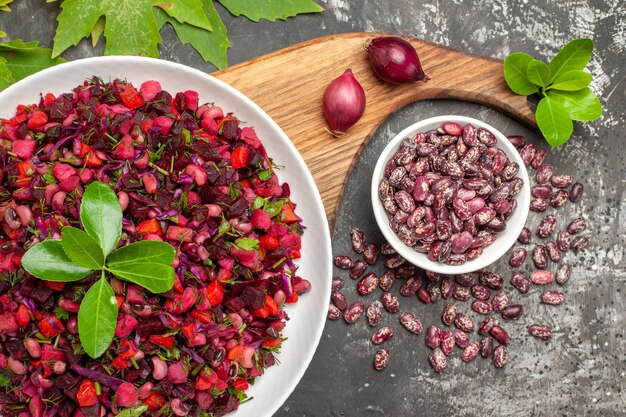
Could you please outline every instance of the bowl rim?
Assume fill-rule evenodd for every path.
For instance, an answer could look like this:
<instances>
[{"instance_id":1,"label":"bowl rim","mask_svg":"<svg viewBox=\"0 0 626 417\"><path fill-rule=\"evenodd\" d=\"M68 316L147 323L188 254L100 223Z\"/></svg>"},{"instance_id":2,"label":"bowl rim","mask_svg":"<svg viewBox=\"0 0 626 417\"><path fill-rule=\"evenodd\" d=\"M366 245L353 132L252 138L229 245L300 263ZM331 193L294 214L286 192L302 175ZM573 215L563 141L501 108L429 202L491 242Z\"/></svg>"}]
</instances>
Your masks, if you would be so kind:
<instances>
[{"instance_id":1,"label":"bowl rim","mask_svg":"<svg viewBox=\"0 0 626 417\"><path fill-rule=\"evenodd\" d=\"M442 115L428 118L412 124L393 137L380 154L372 174L371 193L372 207L376 221L384 237L395 250L410 263L426 270L438 273L451 275L475 272L490 265L500 259L515 243L526 222L529 212L529 204L519 204L512 217L515 221L512 228L508 228L500 233L496 244L490 245L491 251L487 253L483 253L475 259L456 266L430 261L424 253L417 252L407 245L403 243L391 229L384 209L378 195L378 187L383 175L385 166L393 154L400 146L403 140L419 132L431 129L435 126L439 127L445 122L456 122L462 125L470 123L478 128L483 128L492 132L497 139L497 147L502 149L510 159L519 164L519 171L517 176L522 178L524 185L516 197L517 200L530 202L530 182L526 167L518 151L505 136L498 129L483 121L471 117L458 115ZM506 223L511 227L511 218Z\"/></svg>"}]
</instances>

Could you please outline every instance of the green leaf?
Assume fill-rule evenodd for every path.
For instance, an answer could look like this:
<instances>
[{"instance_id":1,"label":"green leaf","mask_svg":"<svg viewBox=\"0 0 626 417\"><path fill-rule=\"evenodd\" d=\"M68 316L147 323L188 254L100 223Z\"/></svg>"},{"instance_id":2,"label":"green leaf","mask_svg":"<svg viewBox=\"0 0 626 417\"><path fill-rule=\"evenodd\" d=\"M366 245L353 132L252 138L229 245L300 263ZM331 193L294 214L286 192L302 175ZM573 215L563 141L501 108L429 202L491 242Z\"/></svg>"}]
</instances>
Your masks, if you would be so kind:
<instances>
[{"instance_id":1,"label":"green leaf","mask_svg":"<svg viewBox=\"0 0 626 417\"><path fill-rule=\"evenodd\" d=\"M155 18L155 6L161 8L170 16L182 23L187 23L211 31L211 24L202 12L202 0L171 0L166 3L160 0L64 0L61 5L62 10L57 19L58 25L54 40L53 57L57 56L70 47L77 44L83 38L90 37L101 16L105 18L104 35L106 39L105 55L137 55L157 57L158 53L157 45L161 43L161 39L158 26Z\"/></svg>"},{"instance_id":2,"label":"green leaf","mask_svg":"<svg viewBox=\"0 0 626 417\"><path fill-rule=\"evenodd\" d=\"M104 268L104 255L101 248L95 240L82 230L71 226L67 226L62 229L62 240L63 248L68 257L75 263L86 268L95 270Z\"/></svg>"},{"instance_id":3,"label":"green leaf","mask_svg":"<svg viewBox=\"0 0 626 417\"><path fill-rule=\"evenodd\" d=\"M8 5L9 4L14 0L0 0L0 11L10 12L11 11Z\"/></svg>"},{"instance_id":4,"label":"green leaf","mask_svg":"<svg viewBox=\"0 0 626 417\"><path fill-rule=\"evenodd\" d=\"M80 208L80 218L86 232L99 244L103 251L105 256L109 254L116 246L119 241L121 235L122 221L122 210L116 195L111 188L101 182L96 181L87 186L84 193Z\"/></svg>"},{"instance_id":5,"label":"green leaf","mask_svg":"<svg viewBox=\"0 0 626 417\"><path fill-rule=\"evenodd\" d=\"M532 94L538 92L538 88L527 78L527 70L529 63L533 60L532 56L521 52L510 54L504 61L504 73L505 79L510 89L517 94L527 96Z\"/></svg>"},{"instance_id":6,"label":"green leaf","mask_svg":"<svg viewBox=\"0 0 626 417\"><path fill-rule=\"evenodd\" d=\"M258 239L252 238L239 238L234 241L236 246L242 249L247 250L256 250L258 247L259 243Z\"/></svg>"},{"instance_id":7,"label":"green leaf","mask_svg":"<svg viewBox=\"0 0 626 417\"><path fill-rule=\"evenodd\" d=\"M120 411L117 415L117 417L140 417L144 412L148 410L148 406L146 405L141 405L141 406L130 408L126 408Z\"/></svg>"},{"instance_id":8,"label":"green leaf","mask_svg":"<svg viewBox=\"0 0 626 417\"><path fill-rule=\"evenodd\" d=\"M92 47L94 47L95 48L98 42L104 31L105 25L105 20L104 16L101 16L96 23L92 29L90 35L92 43Z\"/></svg>"},{"instance_id":9,"label":"green leaf","mask_svg":"<svg viewBox=\"0 0 626 417\"><path fill-rule=\"evenodd\" d=\"M545 87L549 84L550 80L550 70L547 64L542 61L534 59L528 64L527 72L527 76L530 81L536 85L543 87Z\"/></svg>"},{"instance_id":10,"label":"green leaf","mask_svg":"<svg viewBox=\"0 0 626 417\"><path fill-rule=\"evenodd\" d=\"M582 38L573 40L564 46L552 60L549 65L551 73L551 81L555 80L563 73L575 70L583 70L589 61L590 59L593 48L593 41L590 39Z\"/></svg>"},{"instance_id":11,"label":"green leaf","mask_svg":"<svg viewBox=\"0 0 626 417\"><path fill-rule=\"evenodd\" d=\"M155 16L160 29L166 22L172 25L178 36L180 41L184 44L190 44L201 55L204 60L212 63L219 69L227 67L227 51L230 46L227 36L227 29L216 11L212 1L205 1L203 4L203 12L211 24L212 30L208 31L196 26L179 22L167 15L164 11L157 9Z\"/></svg>"},{"instance_id":12,"label":"green leaf","mask_svg":"<svg viewBox=\"0 0 626 417\"><path fill-rule=\"evenodd\" d=\"M269 217L273 217L281 213L284 204L284 200L278 200L277 202L271 203L267 202L263 209L271 216Z\"/></svg>"},{"instance_id":13,"label":"green leaf","mask_svg":"<svg viewBox=\"0 0 626 417\"><path fill-rule=\"evenodd\" d=\"M549 89L561 90L566 91L575 91L582 90L590 84L592 78L591 74L578 70L574 70L572 71L564 72L557 78L554 81L548 88Z\"/></svg>"},{"instance_id":14,"label":"green leaf","mask_svg":"<svg viewBox=\"0 0 626 417\"><path fill-rule=\"evenodd\" d=\"M0 69L0 88L6 88L6 85L1 80L14 80L11 83L22 79L43 69L66 62L64 58L51 58L51 49L47 48L40 48L38 42L31 42L25 43L20 40L14 40L0 43L0 57L5 64L7 69L11 75L10 79L6 75L6 70Z\"/></svg>"},{"instance_id":15,"label":"green leaf","mask_svg":"<svg viewBox=\"0 0 626 417\"><path fill-rule=\"evenodd\" d=\"M113 340L117 320L118 310L117 304L114 292L110 285L103 276L89 289L80 305L78 316L78 328L81 344L86 352L90 357L95 359L101 356L106 350Z\"/></svg>"},{"instance_id":16,"label":"green leaf","mask_svg":"<svg viewBox=\"0 0 626 417\"><path fill-rule=\"evenodd\" d=\"M578 121L591 121L599 118L602 114L602 106L598 98L589 87L582 90L573 92L569 92L553 90L548 91L548 95L553 101L558 103L566 109L571 119Z\"/></svg>"},{"instance_id":17,"label":"green leaf","mask_svg":"<svg viewBox=\"0 0 626 417\"><path fill-rule=\"evenodd\" d=\"M315 13L323 11L323 8L311 0L266 0L261 2L257 2L248 0L218 0L229 12L235 16L244 16L257 23L260 19L265 19L273 22L279 19L284 20L302 13Z\"/></svg>"},{"instance_id":18,"label":"green leaf","mask_svg":"<svg viewBox=\"0 0 626 417\"><path fill-rule=\"evenodd\" d=\"M61 240L46 240L28 249L22 259L22 265L26 271L38 278L50 281L68 282L80 280L89 274L92 271L76 264L65 254Z\"/></svg>"},{"instance_id":19,"label":"green leaf","mask_svg":"<svg viewBox=\"0 0 626 417\"><path fill-rule=\"evenodd\" d=\"M107 270L119 278L126 280L139 285L154 293L160 293L165 292L171 289L174 283L174 269L170 266L161 264L147 263L132 263L134 264L114 265L108 265Z\"/></svg>"},{"instance_id":20,"label":"green leaf","mask_svg":"<svg viewBox=\"0 0 626 417\"><path fill-rule=\"evenodd\" d=\"M15 80L10 70L7 65L7 61L4 58L0 57L0 91L3 90L15 82Z\"/></svg>"},{"instance_id":21,"label":"green leaf","mask_svg":"<svg viewBox=\"0 0 626 417\"><path fill-rule=\"evenodd\" d=\"M144 240L120 248L110 254L107 259L107 265L119 268L123 265L138 263L155 263L165 265L171 265L175 257L175 249L169 244L165 242Z\"/></svg>"},{"instance_id":22,"label":"green leaf","mask_svg":"<svg viewBox=\"0 0 626 417\"><path fill-rule=\"evenodd\" d=\"M566 142L571 137L573 130L573 123L566 109L559 103L548 96L544 96L538 104L536 111L536 118L539 128L549 144L553 147L559 146Z\"/></svg>"}]
</instances>

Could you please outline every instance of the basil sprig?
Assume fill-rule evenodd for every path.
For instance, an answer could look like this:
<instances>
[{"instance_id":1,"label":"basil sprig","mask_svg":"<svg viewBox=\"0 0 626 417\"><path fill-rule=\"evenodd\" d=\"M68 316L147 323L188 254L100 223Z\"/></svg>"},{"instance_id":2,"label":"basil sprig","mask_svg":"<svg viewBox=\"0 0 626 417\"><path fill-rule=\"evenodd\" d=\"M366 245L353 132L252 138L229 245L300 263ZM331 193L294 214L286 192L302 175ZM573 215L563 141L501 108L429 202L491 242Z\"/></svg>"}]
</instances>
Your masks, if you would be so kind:
<instances>
[{"instance_id":1,"label":"basil sprig","mask_svg":"<svg viewBox=\"0 0 626 417\"><path fill-rule=\"evenodd\" d=\"M87 354L95 359L104 353L113 339L118 315L118 308L114 291L107 279L107 275L113 275L123 280L137 284L154 293L169 291L174 285L174 270L171 266L175 256L175 249L166 242L156 241L139 241L114 250L120 239L122 228L122 211L116 195L110 187L100 182L93 182L86 188L81 202L80 219L85 231L68 225L61 230L61 240L46 240L30 248L22 258L22 265L26 271L38 278L49 281L68 282L78 281L90 276L99 276L84 296L78 314L78 330L82 346Z\"/></svg>"},{"instance_id":2,"label":"basil sprig","mask_svg":"<svg viewBox=\"0 0 626 417\"><path fill-rule=\"evenodd\" d=\"M602 116L602 106L598 98L589 87L592 79L591 75L583 71L590 59L593 48L593 41L584 38L574 40L565 45L549 64L540 61L527 54L520 52L513 53L504 60L504 74L507 84L514 93L526 96L537 94L541 97L536 109L536 118L538 126L546 140L553 147L560 146L570 138L573 132L573 121L592 121Z\"/></svg>"}]
</instances>

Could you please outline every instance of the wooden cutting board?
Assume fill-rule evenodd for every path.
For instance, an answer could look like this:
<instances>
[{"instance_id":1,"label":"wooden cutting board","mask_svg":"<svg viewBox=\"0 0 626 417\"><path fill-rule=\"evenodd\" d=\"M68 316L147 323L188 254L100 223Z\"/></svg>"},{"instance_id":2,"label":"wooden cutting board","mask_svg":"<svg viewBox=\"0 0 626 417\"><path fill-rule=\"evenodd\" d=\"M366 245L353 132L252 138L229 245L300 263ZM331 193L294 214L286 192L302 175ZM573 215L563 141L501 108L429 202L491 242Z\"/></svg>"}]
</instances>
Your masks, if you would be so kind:
<instances>
[{"instance_id":1,"label":"wooden cutting board","mask_svg":"<svg viewBox=\"0 0 626 417\"><path fill-rule=\"evenodd\" d=\"M512 93L506 85L503 75L503 64L501 60L467 54L423 40L406 37L416 48L425 72L431 79L426 83L418 82L406 85L390 85L377 78L370 68L364 46L367 40L385 34L371 33L345 33L314 39L228 68L213 74L251 98L275 120L291 139L306 162L318 186L332 231L345 183L359 154L382 122L396 110L415 101L433 99L455 99L479 103L496 109L531 127L536 127L535 119L525 97ZM327 126L322 110L322 96L326 87L332 80L341 75L346 68L350 68L366 92L367 104L363 118L341 138L335 138L326 131Z\"/></svg>"}]
</instances>

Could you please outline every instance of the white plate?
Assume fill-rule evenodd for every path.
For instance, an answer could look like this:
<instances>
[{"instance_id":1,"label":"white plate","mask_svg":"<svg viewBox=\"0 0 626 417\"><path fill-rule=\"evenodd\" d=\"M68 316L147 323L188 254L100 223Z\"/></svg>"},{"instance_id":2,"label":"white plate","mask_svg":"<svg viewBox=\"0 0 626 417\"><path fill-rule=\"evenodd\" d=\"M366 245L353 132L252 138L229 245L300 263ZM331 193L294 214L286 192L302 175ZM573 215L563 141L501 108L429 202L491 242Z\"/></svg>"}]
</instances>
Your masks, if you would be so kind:
<instances>
[{"instance_id":1,"label":"white plate","mask_svg":"<svg viewBox=\"0 0 626 417\"><path fill-rule=\"evenodd\" d=\"M0 93L0 116L5 118L14 115L17 104L39 103L39 94L50 92L56 95L69 91L94 74L108 81L117 78L129 80L138 88L144 80L158 80L164 89L173 94L186 90L198 90L200 102L214 102L228 112L232 112L249 126L253 126L268 152L277 164L284 166L278 173L280 180L290 184L293 201L297 203L297 214L301 216L306 229L302 239L302 256L298 273L312 282L312 290L300 298L299 303L286 307L290 318L283 335L289 337L277 359L281 362L267 370L247 392L254 399L241 405L238 411L229 415L235 417L255 417L270 416L284 403L303 375L314 354L325 324L329 298L332 268L332 256L329 229L320 195L312 177L302 158L285 133L261 108L240 92L223 82L198 70L180 64L149 58L116 56L91 58L74 61L47 69L24 79Z\"/></svg>"}]
</instances>

